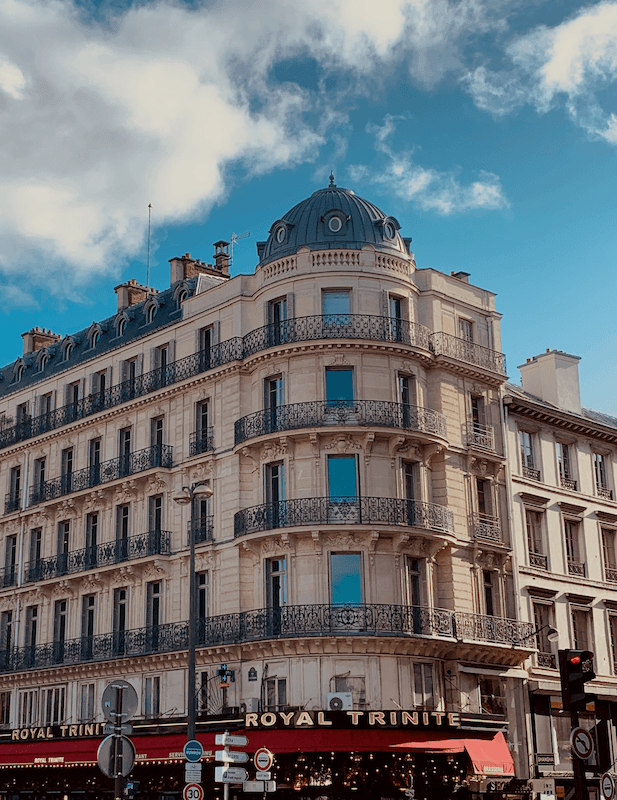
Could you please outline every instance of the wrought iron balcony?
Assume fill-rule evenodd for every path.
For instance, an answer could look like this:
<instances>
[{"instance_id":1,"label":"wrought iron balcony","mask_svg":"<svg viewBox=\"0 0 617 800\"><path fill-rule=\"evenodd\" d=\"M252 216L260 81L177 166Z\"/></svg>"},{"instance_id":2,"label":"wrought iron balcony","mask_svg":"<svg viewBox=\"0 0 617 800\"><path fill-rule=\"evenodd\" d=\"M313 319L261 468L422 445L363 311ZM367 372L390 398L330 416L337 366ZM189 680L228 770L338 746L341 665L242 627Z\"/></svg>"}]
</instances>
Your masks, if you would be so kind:
<instances>
[{"instance_id":1,"label":"wrought iron balcony","mask_svg":"<svg viewBox=\"0 0 617 800\"><path fill-rule=\"evenodd\" d=\"M608 487L596 484L596 490L597 496L604 499L613 500L613 492Z\"/></svg>"},{"instance_id":2,"label":"wrought iron balcony","mask_svg":"<svg viewBox=\"0 0 617 800\"><path fill-rule=\"evenodd\" d=\"M528 466L522 465L522 473L523 477L534 480L539 481L541 477L540 474L540 470Z\"/></svg>"},{"instance_id":3,"label":"wrought iron balcony","mask_svg":"<svg viewBox=\"0 0 617 800\"><path fill-rule=\"evenodd\" d=\"M472 515L472 526L475 538L486 540L499 543L503 543L503 538L500 521L499 517L480 513L476 513Z\"/></svg>"},{"instance_id":4,"label":"wrought iron balcony","mask_svg":"<svg viewBox=\"0 0 617 800\"><path fill-rule=\"evenodd\" d=\"M173 448L168 445L153 445L153 446L104 462L39 483L33 484L30 488L29 502L30 506L75 492L94 487L101 484L157 467L171 468L173 459Z\"/></svg>"},{"instance_id":5,"label":"wrought iron balcony","mask_svg":"<svg viewBox=\"0 0 617 800\"><path fill-rule=\"evenodd\" d=\"M197 544L205 542L209 542L213 540L213 516L209 515L205 519L203 518L195 522L194 526L195 538L195 543ZM187 525L187 544L190 545L191 523L190 520Z\"/></svg>"},{"instance_id":6,"label":"wrought iron balcony","mask_svg":"<svg viewBox=\"0 0 617 800\"><path fill-rule=\"evenodd\" d=\"M617 569L613 568L605 567L605 575L606 581L611 582L617 582Z\"/></svg>"},{"instance_id":7,"label":"wrought iron balcony","mask_svg":"<svg viewBox=\"0 0 617 800\"><path fill-rule=\"evenodd\" d=\"M363 497L331 498L325 496L281 501L248 508L237 512L234 518L234 533L236 537L251 533L289 527L312 525L332 525L379 524L411 526L446 533L454 533L454 517L452 511L446 507L436 504L395 498Z\"/></svg>"},{"instance_id":8,"label":"wrought iron balcony","mask_svg":"<svg viewBox=\"0 0 617 800\"><path fill-rule=\"evenodd\" d=\"M495 451L494 433L492 427L483 425L476 422L469 422L467 426L466 438L467 446L474 447L493 452Z\"/></svg>"},{"instance_id":9,"label":"wrought iron balcony","mask_svg":"<svg viewBox=\"0 0 617 800\"><path fill-rule=\"evenodd\" d=\"M568 574L584 577L586 576L586 564L569 559L568 559L567 563L568 569Z\"/></svg>"},{"instance_id":10,"label":"wrought iron balcony","mask_svg":"<svg viewBox=\"0 0 617 800\"><path fill-rule=\"evenodd\" d=\"M0 588L6 588L11 587L16 585L17 574L17 570L16 565L13 565L0 569Z\"/></svg>"},{"instance_id":11,"label":"wrought iron balcony","mask_svg":"<svg viewBox=\"0 0 617 800\"><path fill-rule=\"evenodd\" d=\"M539 667L555 669L557 668L556 662L556 658L554 654L549 652L538 652L536 655L537 662L537 666Z\"/></svg>"},{"instance_id":12,"label":"wrought iron balcony","mask_svg":"<svg viewBox=\"0 0 617 800\"><path fill-rule=\"evenodd\" d=\"M112 541L34 561L25 563L24 582L39 581L109 565L153 555L170 555L171 534L167 531L157 530Z\"/></svg>"},{"instance_id":13,"label":"wrought iron balcony","mask_svg":"<svg viewBox=\"0 0 617 800\"><path fill-rule=\"evenodd\" d=\"M201 648L276 638L299 638L327 636L427 637L456 639L522 647L533 637L533 625L512 620L424 607L377 604L353 606L311 604L249 611L198 619L197 643ZM188 623L184 621L136 629L119 631L32 646L0 651L0 673L12 672L185 650L188 646Z\"/></svg>"},{"instance_id":14,"label":"wrought iron balcony","mask_svg":"<svg viewBox=\"0 0 617 800\"><path fill-rule=\"evenodd\" d=\"M207 429L200 431L194 432L190 434L190 441L189 454L192 456L214 450L214 435L213 437L214 427L208 427Z\"/></svg>"},{"instance_id":15,"label":"wrought iron balcony","mask_svg":"<svg viewBox=\"0 0 617 800\"><path fill-rule=\"evenodd\" d=\"M442 355L505 376L506 370L505 355L501 353L468 341L445 332L436 332L431 335L431 348L435 355Z\"/></svg>"},{"instance_id":16,"label":"wrought iron balcony","mask_svg":"<svg viewBox=\"0 0 617 800\"><path fill-rule=\"evenodd\" d=\"M531 566L546 570L548 569L548 565L547 556L543 554L533 552L529 552L529 562Z\"/></svg>"},{"instance_id":17,"label":"wrought iron balcony","mask_svg":"<svg viewBox=\"0 0 617 800\"><path fill-rule=\"evenodd\" d=\"M19 510L21 503L21 494L7 493L5 499L5 513L10 513Z\"/></svg>"},{"instance_id":18,"label":"wrought iron balcony","mask_svg":"<svg viewBox=\"0 0 617 800\"><path fill-rule=\"evenodd\" d=\"M306 428L348 425L353 426L371 426L406 429L434 435L443 438L447 437L446 420L444 415L432 410L416 406L384 401L370 400L356 400L352 401L327 402L314 401L281 406L256 412L235 421L235 444L237 445L249 439L262 435Z\"/></svg>"},{"instance_id":19,"label":"wrought iron balcony","mask_svg":"<svg viewBox=\"0 0 617 800\"><path fill-rule=\"evenodd\" d=\"M561 487L571 491L577 491L577 481L565 476L560 475L560 483Z\"/></svg>"}]
</instances>

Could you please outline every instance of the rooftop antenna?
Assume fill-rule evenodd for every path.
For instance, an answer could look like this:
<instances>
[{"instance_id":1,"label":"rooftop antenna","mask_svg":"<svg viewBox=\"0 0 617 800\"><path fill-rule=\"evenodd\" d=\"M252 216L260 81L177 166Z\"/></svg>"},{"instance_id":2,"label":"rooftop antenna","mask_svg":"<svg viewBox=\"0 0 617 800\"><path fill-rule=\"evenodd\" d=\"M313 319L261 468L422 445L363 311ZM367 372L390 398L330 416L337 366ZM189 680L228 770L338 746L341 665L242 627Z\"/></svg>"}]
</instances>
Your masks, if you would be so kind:
<instances>
[{"instance_id":1,"label":"rooftop antenna","mask_svg":"<svg viewBox=\"0 0 617 800\"><path fill-rule=\"evenodd\" d=\"M233 264L233 259L234 245L240 240L250 237L250 231L247 231L241 234L232 233L230 241L230 268Z\"/></svg>"},{"instance_id":2,"label":"rooftop antenna","mask_svg":"<svg viewBox=\"0 0 617 800\"><path fill-rule=\"evenodd\" d=\"M146 286L149 290L150 276L150 244L151 222L151 216L152 204L148 204L148 230L147 253L147 267Z\"/></svg>"}]
</instances>

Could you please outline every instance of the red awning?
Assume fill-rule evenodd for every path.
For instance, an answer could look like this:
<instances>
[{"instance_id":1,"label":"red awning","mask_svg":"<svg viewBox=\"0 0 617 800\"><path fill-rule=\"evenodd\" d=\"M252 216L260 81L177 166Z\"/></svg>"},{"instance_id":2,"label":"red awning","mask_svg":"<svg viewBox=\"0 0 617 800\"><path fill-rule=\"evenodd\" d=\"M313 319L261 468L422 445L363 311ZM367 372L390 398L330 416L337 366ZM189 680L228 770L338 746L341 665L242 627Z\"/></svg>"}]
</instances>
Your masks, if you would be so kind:
<instances>
[{"instance_id":1,"label":"red awning","mask_svg":"<svg viewBox=\"0 0 617 800\"><path fill-rule=\"evenodd\" d=\"M403 749L411 751L428 750L440 750L444 752L467 752L471 760L475 774L485 776L515 776L514 763L505 738L502 732L496 733L489 738L481 736L455 739L448 735L442 735L440 739L431 742L429 733L419 732L414 735L412 740L399 744L392 745L393 748ZM423 744L419 737L426 737Z\"/></svg>"}]
</instances>

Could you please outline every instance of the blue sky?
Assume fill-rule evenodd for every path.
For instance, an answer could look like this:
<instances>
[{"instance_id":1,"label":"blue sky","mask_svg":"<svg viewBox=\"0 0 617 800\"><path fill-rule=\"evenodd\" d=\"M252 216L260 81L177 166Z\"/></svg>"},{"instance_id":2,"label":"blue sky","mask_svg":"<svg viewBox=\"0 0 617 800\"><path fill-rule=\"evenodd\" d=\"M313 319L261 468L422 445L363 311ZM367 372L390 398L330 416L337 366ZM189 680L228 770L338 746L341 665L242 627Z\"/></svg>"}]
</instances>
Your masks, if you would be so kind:
<instances>
[{"instance_id":1,"label":"blue sky","mask_svg":"<svg viewBox=\"0 0 617 800\"><path fill-rule=\"evenodd\" d=\"M579 355L583 405L617 415L617 386L615 173L617 148L617 2L580 3L557 0L382 0L378 3L361 0L229 0L192 5L171 2L74 5L68 1L0 0L0 267L2 363L13 361L22 351L21 334L36 324L65 335L115 312L114 285L132 277L145 282L147 207L152 202L151 282L161 289L169 284L168 258L187 252L210 262L215 240L251 231L236 247L234 273L254 270L257 243L286 210L322 185L333 168L337 184L354 190L397 218L405 236L412 236L418 267L470 272L473 283L496 292L510 377L518 383L518 363L551 347Z\"/></svg>"}]
</instances>

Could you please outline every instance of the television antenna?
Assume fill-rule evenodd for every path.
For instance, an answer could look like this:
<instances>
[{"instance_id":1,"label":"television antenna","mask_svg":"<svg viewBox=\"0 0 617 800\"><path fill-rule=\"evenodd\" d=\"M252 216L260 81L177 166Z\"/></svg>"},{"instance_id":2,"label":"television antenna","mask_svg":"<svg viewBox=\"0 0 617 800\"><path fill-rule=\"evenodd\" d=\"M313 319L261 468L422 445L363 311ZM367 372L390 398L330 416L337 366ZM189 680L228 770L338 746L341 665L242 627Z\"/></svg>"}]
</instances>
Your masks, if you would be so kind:
<instances>
[{"instance_id":1,"label":"television antenna","mask_svg":"<svg viewBox=\"0 0 617 800\"><path fill-rule=\"evenodd\" d=\"M239 241L250 237L250 231L247 231L241 234L232 233L230 240L230 268L233 264L233 257L234 247L237 243Z\"/></svg>"}]
</instances>

